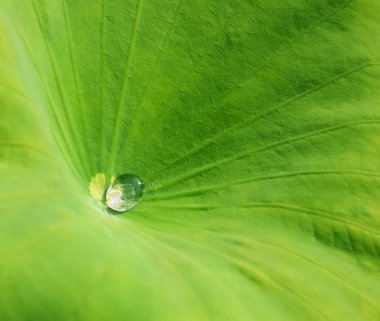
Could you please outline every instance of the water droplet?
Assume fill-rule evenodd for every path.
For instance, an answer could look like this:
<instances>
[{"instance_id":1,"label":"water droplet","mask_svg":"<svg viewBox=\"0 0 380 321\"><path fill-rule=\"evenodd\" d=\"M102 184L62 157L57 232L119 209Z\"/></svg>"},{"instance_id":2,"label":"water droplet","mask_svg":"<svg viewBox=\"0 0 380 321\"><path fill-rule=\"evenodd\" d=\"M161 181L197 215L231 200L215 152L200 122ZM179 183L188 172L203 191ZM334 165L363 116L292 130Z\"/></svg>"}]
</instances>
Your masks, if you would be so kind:
<instances>
[{"instance_id":1,"label":"water droplet","mask_svg":"<svg viewBox=\"0 0 380 321\"><path fill-rule=\"evenodd\" d=\"M118 176L109 186L106 193L106 203L109 208L115 211L120 212L124 212L129 210L135 206L139 201L142 197L144 192L144 185L142 181L138 176L131 174L123 174L125 175Z\"/></svg>"}]
</instances>

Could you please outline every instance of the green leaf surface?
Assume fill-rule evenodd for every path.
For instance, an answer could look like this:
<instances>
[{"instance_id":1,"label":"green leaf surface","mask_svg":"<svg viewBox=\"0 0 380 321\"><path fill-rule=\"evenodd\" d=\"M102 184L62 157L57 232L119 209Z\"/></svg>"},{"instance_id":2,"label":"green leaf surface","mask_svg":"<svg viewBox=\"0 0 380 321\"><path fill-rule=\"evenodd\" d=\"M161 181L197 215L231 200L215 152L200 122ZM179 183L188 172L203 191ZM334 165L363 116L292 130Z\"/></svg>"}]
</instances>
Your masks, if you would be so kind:
<instances>
[{"instance_id":1,"label":"green leaf surface","mask_svg":"<svg viewBox=\"0 0 380 321\"><path fill-rule=\"evenodd\" d=\"M39 0L0 0L0 321L106 321L171 321L229 321L380 320L380 2L373 0ZM114 176L126 173L138 174L148 187L139 206L123 215L109 215L96 199Z\"/></svg>"}]
</instances>

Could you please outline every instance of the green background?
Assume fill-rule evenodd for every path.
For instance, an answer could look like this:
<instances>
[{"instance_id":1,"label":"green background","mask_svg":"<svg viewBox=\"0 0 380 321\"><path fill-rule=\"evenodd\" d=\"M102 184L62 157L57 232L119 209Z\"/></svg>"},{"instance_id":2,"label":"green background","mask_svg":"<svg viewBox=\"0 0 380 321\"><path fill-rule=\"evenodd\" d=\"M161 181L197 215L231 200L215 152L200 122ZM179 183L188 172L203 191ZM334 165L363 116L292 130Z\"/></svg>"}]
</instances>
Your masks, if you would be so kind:
<instances>
[{"instance_id":1,"label":"green background","mask_svg":"<svg viewBox=\"0 0 380 321\"><path fill-rule=\"evenodd\" d=\"M380 2L373 0L57 0L0 0L0 320L5 321L94 321L99 320L126 321L204 321L380 320ZM123 215L108 215L88 191L93 177L110 177L125 173L139 174L148 188L138 207Z\"/></svg>"}]
</instances>

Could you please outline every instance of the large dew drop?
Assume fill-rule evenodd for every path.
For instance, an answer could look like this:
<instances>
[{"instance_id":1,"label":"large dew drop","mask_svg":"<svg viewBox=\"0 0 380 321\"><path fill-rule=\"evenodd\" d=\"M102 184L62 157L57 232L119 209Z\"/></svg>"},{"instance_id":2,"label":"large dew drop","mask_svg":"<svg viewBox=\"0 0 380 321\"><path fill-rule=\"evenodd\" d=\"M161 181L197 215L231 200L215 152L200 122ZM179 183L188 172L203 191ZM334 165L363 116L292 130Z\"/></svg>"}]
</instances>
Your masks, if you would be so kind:
<instances>
[{"instance_id":1,"label":"large dew drop","mask_svg":"<svg viewBox=\"0 0 380 321\"><path fill-rule=\"evenodd\" d=\"M106 202L108 207L113 210L119 212L124 212L129 210L135 206L139 201L142 197L144 192L144 185L142 181L138 176L131 174L123 174L125 175L118 176L108 188L106 194Z\"/></svg>"}]
</instances>

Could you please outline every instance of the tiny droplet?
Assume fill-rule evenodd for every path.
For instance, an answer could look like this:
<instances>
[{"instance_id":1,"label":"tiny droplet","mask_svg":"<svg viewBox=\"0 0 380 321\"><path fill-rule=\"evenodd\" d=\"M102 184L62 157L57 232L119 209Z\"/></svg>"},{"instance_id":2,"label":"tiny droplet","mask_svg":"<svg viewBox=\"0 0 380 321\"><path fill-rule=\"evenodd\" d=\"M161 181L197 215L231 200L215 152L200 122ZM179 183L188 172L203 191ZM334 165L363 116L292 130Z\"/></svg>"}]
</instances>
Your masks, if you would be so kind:
<instances>
[{"instance_id":1,"label":"tiny droplet","mask_svg":"<svg viewBox=\"0 0 380 321\"><path fill-rule=\"evenodd\" d=\"M109 186L106 192L106 203L109 208L115 211L120 212L124 212L129 210L133 208L139 201L142 197L144 192L144 185L142 181L138 176L131 174L125 174L117 177Z\"/></svg>"}]
</instances>

